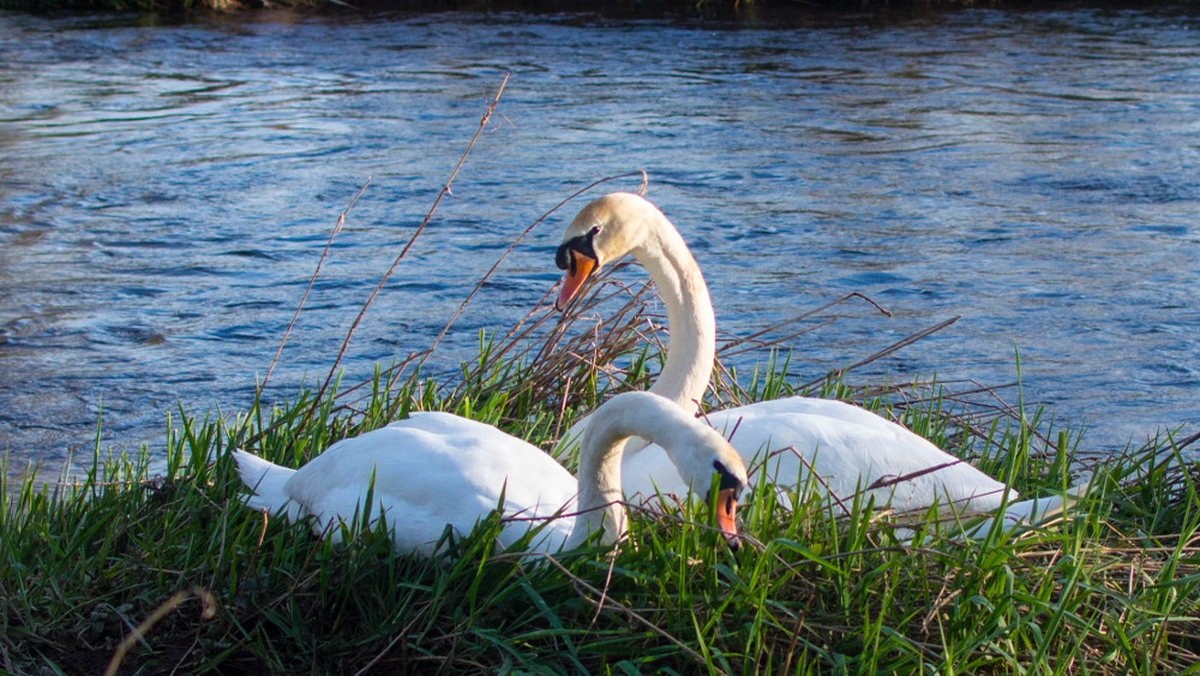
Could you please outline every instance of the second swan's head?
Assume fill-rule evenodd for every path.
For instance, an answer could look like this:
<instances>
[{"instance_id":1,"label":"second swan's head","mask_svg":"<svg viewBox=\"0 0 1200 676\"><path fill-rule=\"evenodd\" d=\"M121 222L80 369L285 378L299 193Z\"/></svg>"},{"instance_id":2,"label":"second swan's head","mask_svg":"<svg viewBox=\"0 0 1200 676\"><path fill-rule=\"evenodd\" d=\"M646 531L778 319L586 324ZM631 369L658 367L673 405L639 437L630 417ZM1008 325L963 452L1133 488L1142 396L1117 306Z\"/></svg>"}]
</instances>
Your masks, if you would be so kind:
<instances>
[{"instance_id":1,"label":"second swan's head","mask_svg":"<svg viewBox=\"0 0 1200 676\"><path fill-rule=\"evenodd\" d=\"M630 193L617 192L608 194L590 203L581 210L566 230L563 240L556 253L556 265L567 272L555 306L558 311L563 310L589 277L606 262L617 259L643 245L652 232L654 223L665 218L655 206L640 196Z\"/></svg>"},{"instance_id":2,"label":"second swan's head","mask_svg":"<svg viewBox=\"0 0 1200 676\"><path fill-rule=\"evenodd\" d=\"M712 469L719 477L718 493L716 500L716 521L723 537L730 548L736 551L740 546L735 517L737 504L748 483L747 474L740 455L720 434L704 425L721 443L722 448L717 458L712 461Z\"/></svg>"},{"instance_id":3,"label":"second swan's head","mask_svg":"<svg viewBox=\"0 0 1200 676\"><path fill-rule=\"evenodd\" d=\"M748 484L747 473L741 456L721 434L704 422L690 415L672 401L650 392L626 392L613 397L598 409L584 434L580 463L581 496L588 467L603 475L599 468L621 460L621 451L614 454L608 452L630 436L640 436L662 446L683 480L689 484L696 495L712 499L710 491L716 483L716 522L727 544L735 550L740 546L735 518L738 501ZM619 481L620 471L618 467L610 476Z\"/></svg>"},{"instance_id":4,"label":"second swan's head","mask_svg":"<svg viewBox=\"0 0 1200 676\"><path fill-rule=\"evenodd\" d=\"M678 439L659 439L659 443L667 450L682 478L691 485L696 495L705 497L714 505L711 493L712 487L716 483L715 514L716 524L728 546L735 551L741 546L735 519L738 502L747 486L747 474L741 456L722 435L702 421L685 414L685 418L694 424L694 437L682 443L684 449L681 453ZM672 401L671 406L683 413Z\"/></svg>"}]
</instances>

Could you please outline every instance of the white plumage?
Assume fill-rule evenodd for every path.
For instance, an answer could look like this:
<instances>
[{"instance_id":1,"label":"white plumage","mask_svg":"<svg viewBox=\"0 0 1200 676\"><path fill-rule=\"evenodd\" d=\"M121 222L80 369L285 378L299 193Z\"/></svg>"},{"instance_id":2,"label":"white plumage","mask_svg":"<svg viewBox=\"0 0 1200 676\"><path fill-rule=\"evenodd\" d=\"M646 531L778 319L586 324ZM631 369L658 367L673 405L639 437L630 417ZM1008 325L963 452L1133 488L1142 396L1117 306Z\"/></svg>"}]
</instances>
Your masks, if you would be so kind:
<instances>
[{"instance_id":1,"label":"white plumage","mask_svg":"<svg viewBox=\"0 0 1200 676\"><path fill-rule=\"evenodd\" d=\"M273 514L284 510L291 520L308 514L314 517L314 530L320 533L332 528L335 538L340 538L339 519L348 521L362 508L373 481L376 519L381 511L392 524L396 550L429 554L448 524L460 534L470 532L478 521L498 507L503 492L505 517L529 517L530 521L511 521L500 533L500 542L506 548L536 525L545 524L533 547L542 550L559 550L574 526L574 516L551 519L554 515L573 511L577 479L542 450L486 424L441 412L420 412L385 427L335 443L299 470L280 467L244 451L234 451L242 481L256 492L246 504Z\"/></svg>"},{"instance_id":2,"label":"white plumage","mask_svg":"<svg viewBox=\"0 0 1200 676\"><path fill-rule=\"evenodd\" d=\"M339 522L350 522L368 506L371 524L386 517L397 551L431 555L448 525L460 535L468 532L503 502L504 526L498 540L506 548L537 526L544 526L531 541L531 550L550 552L581 545L592 532L603 531L605 544L615 543L624 531L625 519L619 484L620 442L635 434L660 441L674 460L677 474L708 485L714 472L724 472L736 486L726 525L732 530L736 498L747 479L739 456L718 434L680 411L676 405L652 393L626 393L605 403L594 413L595 421L582 446L579 481L545 452L492 426L447 413L425 412L333 445L298 470L282 467L243 451L233 451L241 479L253 492L246 502L251 507L295 519L312 515L314 532L340 538ZM725 535L736 538L735 529Z\"/></svg>"},{"instance_id":3,"label":"white plumage","mask_svg":"<svg viewBox=\"0 0 1200 676\"><path fill-rule=\"evenodd\" d=\"M852 501L857 494L873 497L876 505L903 511L926 508L934 503L964 511L988 511L1000 506L1004 486L901 426L857 406L834 400L788 397L710 413L704 418L727 438L742 455L750 473L750 485L757 486L763 472L767 483L788 488L808 484L815 469L814 486L837 500ZM651 445L627 456L622 468L623 486L628 497L655 497L656 489L679 494L685 485L658 445Z\"/></svg>"}]
</instances>

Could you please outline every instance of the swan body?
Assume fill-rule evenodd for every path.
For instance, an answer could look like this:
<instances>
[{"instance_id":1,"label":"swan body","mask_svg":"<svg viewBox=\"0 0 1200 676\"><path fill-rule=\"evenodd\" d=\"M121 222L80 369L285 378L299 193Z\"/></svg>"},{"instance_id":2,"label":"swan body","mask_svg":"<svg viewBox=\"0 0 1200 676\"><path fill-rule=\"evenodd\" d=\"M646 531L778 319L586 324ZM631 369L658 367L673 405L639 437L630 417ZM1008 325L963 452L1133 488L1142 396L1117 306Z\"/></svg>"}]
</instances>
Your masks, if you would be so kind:
<instances>
[{"instance_id":1,"label":"swan body","mask_svg":"<svg viewBox=\"0 0 1200 676\"><path fill-rule=\"evenodd\" d=\"M899 425L851 404L804 397L790 397L706 414L717 430L731 435L731 442L754 472L767 472L768 481L783 489L794 489L814 473L818 489L826 490L831 501L847 500L866 489L876 497L876 505L904 509L926 509L936 504L963 513L992 510L1017 497L1016 492ZM648 270L666 309L671 332L663 371L649 391L662 395L694 415L706 391L715 358L715 319L706 283L686 243L668 219L651 202L631 193L610 193L585 206L568 227L556 256L559 268L567 270L555 308L563 310L593 272L606 263L629 253ZM626 450L622 471L626 495L685 494L692 486L675 473L660 449L636 439ZM590 415L570 429L561 443L569 447L585 434L592 421ZM1037 513L1043 510L1014 503L1013 519L1020 519L1023 508Z\"/></svg>"},{"instance_id":2,"label":"swan body","mask_svg":"<svg viewBox=\"0 0 1200 676\"><path fill-rule=\"evenodd\" d=\"M736 546L736 528L733 521L737 496L747 483L739 455L715 432L680 411L673 403L650 393L625 393L596 409L594 422L582 444L579 481L541 449L486 424L447 413L423 412L360 436L337 442L299 469L281 467L242 450L233 451L240 477L252 493L246 505L292 519L313 516L313 530L340 539L339 522L354 523L369 508L369 524L386 517L397 552L433 555L448 525L458 534L469 533L478 522L502 504L505 524L498 538L505 548L541 525L530 544L532 550L550 552L578 547L595 531L603 531L602 543L612 545L623 534L626 523L619 482L620 445L631 434L646 436L662 444L677 464L676 473L695 482L710 481L714 471L721 475L723 510L718 520L729 544Z\"/></svg>"},{"instance_id":3,"label":"swan body","mask_svg":"<svg viewBox=\"0 0 1200 676\"><path fill-rule=\"evenodd\" d=\"M856 496L873 497L876 505L886 505L897 511L920 510L934 504L972 512L993 510L1001 504L1004 486L899 425L852 404L819 398L788 397L710 413L704 417L718 432L728 436L750 470L750 484L756 486L763 474L767 484L788 488L807 485L811 482L835 501L851 502ZM653 499L658 493L681 494L686 484L657 445L651 445L627 457L622 466L622 486L630 499Z\"/></svg>"}]
</instances>

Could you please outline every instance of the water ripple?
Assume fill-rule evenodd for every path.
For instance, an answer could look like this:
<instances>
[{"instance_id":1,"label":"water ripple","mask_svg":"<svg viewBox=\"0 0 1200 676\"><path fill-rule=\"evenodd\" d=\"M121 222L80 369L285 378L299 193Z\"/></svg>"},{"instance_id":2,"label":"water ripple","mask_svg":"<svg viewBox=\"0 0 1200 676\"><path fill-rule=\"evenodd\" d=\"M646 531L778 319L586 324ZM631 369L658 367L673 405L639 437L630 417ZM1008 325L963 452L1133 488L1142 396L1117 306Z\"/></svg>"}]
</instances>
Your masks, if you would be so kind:
<instances>
[{"instance_id":1,"label":"water ripple","mask_svg":"<svg viewBox=\"0 0 1200 676\"><path fill-rule=\"evenodd\" d=\"M19 378L0 385L0 437L16 457L54 457L90 441L100 409L112 444L160 443L162 416L178 400L190 407L237 409L270 362L340 214L370 175L372 183L335 240L276 373L280 393L325 375L360 307L409 238L462 151L501 72L514 73L495 124L484 134L446 201L358 328L344 363L350 378L369 375L376 364L424 347L513 237L564 195L601 176L645 168L651 173L651 195L682 229L709 277L722 330L743 334L854 290L878 296L896 315L888 320L854 309L798 346L797 377L816 377L951 315L963 315L949 334L867 368L862 378L895 379L913 374L1011 381L1014 347L1022 354L1027 399L1055 403L1057 420L1094 424L1091 443L1111 449L1158 426L1195 420L1198 392L1200 213L1199 47L1194 16L1149 12L966 10L897 24L838 21L703 26L671 21L624 22L585 16L451 15L372 21L311 18L289 25L226 19L157 28L106 19L5 16L0 32L0 355ZM429 369L451 371L476 348L477 331L504 329L523 316L560 274L550 263L565 212L534 233L482 290Z\"/></svg>"}]
</instances>

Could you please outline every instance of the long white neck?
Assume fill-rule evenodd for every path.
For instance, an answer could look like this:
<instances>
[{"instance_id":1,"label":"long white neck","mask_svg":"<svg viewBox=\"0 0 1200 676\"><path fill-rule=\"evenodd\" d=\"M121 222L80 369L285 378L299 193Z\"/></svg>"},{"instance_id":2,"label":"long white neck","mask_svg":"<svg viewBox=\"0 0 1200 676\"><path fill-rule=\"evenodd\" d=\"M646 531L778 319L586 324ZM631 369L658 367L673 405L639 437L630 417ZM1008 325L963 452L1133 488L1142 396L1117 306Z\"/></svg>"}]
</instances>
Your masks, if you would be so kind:
<instances>
[{"instance_id":1,"label":"long white neck","mask_svg":"<svg viewBox=\"0 0 1200 676\"><path fill-rule=\"evenodd\" d=\"M583 437L577 476L579 484L578 508L581 513L577 516L574 529L564 545L567 550L583 545L590 534L603 529L601 544L612 546L622 537L626 529L626 516L621 488L621 461L626 440L633 436L644 437L663 447L678 467L681 461L691 465L692 457L678 454L694 453L707 430L694 417L663 397L646 392L627 392L612 398L593 413Z\"/></svg>"},{"instance_id":2,"label":"long white neck","mask_svg":"<svg viewBox=\"0 0 1200 676\"><path fill-rule=\"evenodd\" d=\"M652 205L639 199L635 210L623 216L628 219L641 219L646 234L640 245L628 252L646 268L666 306L669 334L666 360L662 371L649 391L671 400L690 415L695 415L708 387L715 357L715 317L708 289L699 267L682 237L668 219ZM580 443L595 413L576 422L560 441L557 452L568 452ZM648 445L644 438L622 444L624 452L632 453Z\"/></svg>"},{"instance_id":3,"label":"long white neck","mask_svg":"<svg viewBox=\"0 0 1200 676\"><path fill-rule=\"evenodd\" d=\"M631 254L647 269L666 307L670 335L666 359L662 372L650 391L670 399L691 414L695 414L708 386L714 364L716 327L713 308L708 289L700 269L685 242L673 225L656 209L649 217L650 233L643 245L632 250Z\"/></svg>"}]
</instances>

